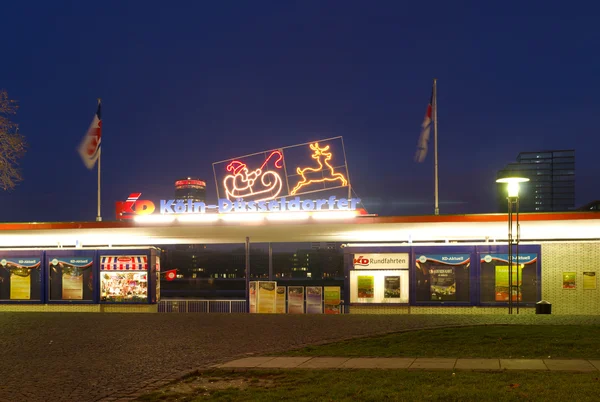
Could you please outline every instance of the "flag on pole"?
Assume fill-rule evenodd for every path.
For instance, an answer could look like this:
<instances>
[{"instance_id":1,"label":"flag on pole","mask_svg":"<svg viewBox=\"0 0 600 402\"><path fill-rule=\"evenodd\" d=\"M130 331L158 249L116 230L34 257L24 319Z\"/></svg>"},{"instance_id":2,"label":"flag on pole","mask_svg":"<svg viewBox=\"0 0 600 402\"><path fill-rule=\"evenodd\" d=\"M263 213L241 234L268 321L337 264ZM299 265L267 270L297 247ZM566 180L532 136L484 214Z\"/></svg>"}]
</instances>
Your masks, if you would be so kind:
<instances>
[{"instance_id":1,"label":"flag on pole","mask_svg":"<svg viewBox=\"0 0 600 402\"><path fill-rule=\"evenodd\" d=\"M175 279L176 277L176 269L172 269L174 270L169 270L165 272L165 277L167 281L171 281Z\"/></svg>"},{"instance_id":2,"label":"flag on pole","mask_svg":"<svg viewBox=\"0 0 600 402\"><path fill-rule=\"evenodd\" d=\"M420 163L424 161L427 154L431 128L432 118L432 110L433 92L430 101L427 107L427 110L423 121L421 127L421 131L417 146L417 149L415 155L415 161Z\"/></svg>"},{"instance_id":3,"label":"flag on pole","mask_svg":"<svg viewBox=\"0 0 600 402\"><path fill-rule=\"evenodd\" d=\"M84 163L88 169L92 169L96 163L100 154L102 121L101 118L101 103L99 103L97 111L86 133L79 146L78 151Z\"/></svg>"}]
</instances>

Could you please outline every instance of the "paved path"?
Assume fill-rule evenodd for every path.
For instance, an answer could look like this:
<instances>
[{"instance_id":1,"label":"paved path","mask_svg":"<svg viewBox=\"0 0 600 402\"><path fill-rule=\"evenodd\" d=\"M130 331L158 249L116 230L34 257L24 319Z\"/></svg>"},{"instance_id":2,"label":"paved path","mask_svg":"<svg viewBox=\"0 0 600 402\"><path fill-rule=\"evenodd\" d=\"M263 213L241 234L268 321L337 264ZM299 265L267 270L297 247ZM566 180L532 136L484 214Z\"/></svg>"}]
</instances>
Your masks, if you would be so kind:
<instances>
[{"instance_id":1,"label":"paved path","mask_svg":"<svg viewBox=\"0 0 600 402\"><path fill-rule=\"evenodd\" d=\"M249 357L230 361L213 367L227 369L375 369L440 370L452 370L489 371L512 370L557 371L582 372L595 372L600 371L600 360L568 359L467 359L445 358L356 358L334 357Z\"/></svg>"},{"instance_id":2,"label":"paved path","mask_svg":"<svg viewBox=\"0 0 600 402\"><path fill-rule=\"evenodd\" d=\"M449 315L345 315L341 316L307 315L192 314L9 313L0 313L0 401L74 401L81 402L119 399L152 389L192 371L253 354L276 353L313 344L324 343L357 337L424 328L494 324L600 324L600 316L586 316L524 315L517 316Z\"/></svg>"}]
</instances>

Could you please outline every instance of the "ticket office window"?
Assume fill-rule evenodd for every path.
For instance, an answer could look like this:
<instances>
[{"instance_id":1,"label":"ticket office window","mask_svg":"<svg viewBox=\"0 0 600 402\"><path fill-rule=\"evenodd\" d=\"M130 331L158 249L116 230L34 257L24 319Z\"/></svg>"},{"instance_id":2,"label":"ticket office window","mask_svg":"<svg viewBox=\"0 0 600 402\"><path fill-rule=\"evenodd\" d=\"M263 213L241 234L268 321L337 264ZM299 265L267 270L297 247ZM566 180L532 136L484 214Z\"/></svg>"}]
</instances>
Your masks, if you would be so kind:
<instances>
[{"instance_id":1,"label":"ticket office window","mask_svg":"<svg viewBox=\"0 0 600 402\"><path fill-rule=\"evenodd\" d=\"M373 304L378 303L391 303L393 304L400 303L404 304L409 302L409 275L407 269L392 269L378 270L354 270L350 271L350 303L357 303Z\"/></svg>"},{"instance_id":2,"label":"ticket office window","mask_svg":"<svg viewBox=\"0 0 600 402\"><path fill-rule=\"evenodd\" d=\"M100 301L110 303L143 303L148 301L148 257L141 255L137 256L101 256L100 287Z\"/></svg>"}]
</instances>

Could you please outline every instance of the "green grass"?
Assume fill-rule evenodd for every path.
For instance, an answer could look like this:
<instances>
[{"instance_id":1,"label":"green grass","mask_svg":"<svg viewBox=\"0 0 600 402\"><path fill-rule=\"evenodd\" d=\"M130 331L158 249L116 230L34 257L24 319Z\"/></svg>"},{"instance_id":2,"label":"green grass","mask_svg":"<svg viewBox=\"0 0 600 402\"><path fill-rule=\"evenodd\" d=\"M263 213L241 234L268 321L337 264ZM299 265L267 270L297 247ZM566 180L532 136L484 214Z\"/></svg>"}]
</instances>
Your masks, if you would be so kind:
<instances>
[{"instance_id":1,"label":"green grass","mask_svg":"<svg viewBox=\"0 0 600 402\"><path fill-rule=\"evenodd\" d=\"M509 326L481 326L413 331L394 334L384 336L352 340L294 350L281 354L287 356L333 356L356 357L445 357L466 358L470 357L483 358L549 358L600 358L600 326L561 326L511 325Z\"/></svg>"},{"instance_id":2,"label":"green grass","mask_svg":"<svg viewBox=\"0 0 600 402\"><path fill-rule=\"evenodd\" d=\"M258 371L234 372L222 370L199 373L160 391L145 395L137 400L149 402L164 401L188 402L209 400L220 401L270 401L274 400L315 401L469 401L560 401L564 400L583 401L596 401L600 392L598 373L584 373L580 374L551 372L458 372L454 375L450 372L429 372L397 370L314 370Z\"/></svg>"}]
</instances>

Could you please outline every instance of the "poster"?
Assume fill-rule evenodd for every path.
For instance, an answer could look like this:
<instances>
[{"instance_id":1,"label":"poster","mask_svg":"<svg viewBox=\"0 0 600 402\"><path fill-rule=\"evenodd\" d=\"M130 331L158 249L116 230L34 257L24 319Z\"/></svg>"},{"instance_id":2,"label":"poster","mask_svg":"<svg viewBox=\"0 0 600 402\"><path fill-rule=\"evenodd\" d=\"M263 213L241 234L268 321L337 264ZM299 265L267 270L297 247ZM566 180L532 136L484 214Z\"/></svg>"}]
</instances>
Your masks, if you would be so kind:
<instances>
[{"instance_id":1,"label":"poster","mask_svg":"<svg viewBox=\"0 0 600 402\"><path fill-rule=\"evenodd\" d=\"M249 312L252 313L256 313L256 303L257 299L256 286L256 282L254 281L250 281L249 284Z\"/></svg>"},{"instance_id":2,"label":"poster","mask_svg":"<svg viewBox=\"0 0 600 402\"><path fill-rule=\"evenodd\" d=\"M576 289L576 272L563 272L563 289Z\"/></svg>"},{"instance_id":3,"label":"poster","mask_svg":"<svg viewBox=\"0 0 600 402\"><path fill-rule=\"evenodd\" d=\"M268 314L275 313L276 309L276 282L266 281L258 281L257 313L266 313Z\"/></svg>"},{"instance_id":4,"label":"poster","mask_svg":"<svg viewBox=\"0 0 600 402\"><path fill-rule=\"evenodd\" d=\"M288 286L288 314L304 314L304 287L300 286Z\"/></svg>"},{"instance_id":5,"label":"poster","mask_svg":"<svg viewBox=\"0 0 600 402\"><path fill-rule=\"evenodd\" d=\"M306 286L306 310L307 314L322 314L322 287L316 286Z\"/></svg>"},{"instance_id":6,"label":"poster","mask_svg":"<svg viewBox=\"0 0 600 402\"><path fill-rule=\"evenodd\" d=\"M436 266L429 269L430 277L430 292L431 300L456 300L456 287L455 268L450 266Z\"/></svg>"},{"instance_id":7,"label":"poster","mask_svg":"<svg viewBox=\"0 0 600 402\"><path fill-rule=\"evenodd\" d=\"M374 276L358 276L357 278L358 294L358 298L374 298Z\"/></svg>"},{"instance_id":8,"label":"poster","mask_svg":"<svg viewBox=\"0 0 600 402\"><path fill-rule=\"evenodd\" d=\"M89 300L93 299L93 285L91 268L93 264L93 258L89 257L68 257L66 258L53 258L49 264L51 280L51 299L56 300Z\"/></svg>"},{"instance_id":9,"label":"poster","mask_svg":"<svg viewBox=\"0 0 600 402\"><path fill-rule=\"evenodd\" d=\"M11 300L32 300L32 284L39 288L39 276L40 258L12 258L10 259L1 259L0 266L4 269L3 275L0 276L0 282L6 278L9 286L9 293L8 298ZM36 294L39 293L39 289L36 289ZM32 283L32 277L34 278Z\"/></svg>"},{"instance_id":10,"label":"poster","mask_svg":"<svg viewBox=\"0 0 600 402\"><path fill-rule=\"evenodd\" d=\"M583 289L586 290L592 290L596 289L596 272L583 272Z\"/></svg>"},{"instance_id":11,"label":"poster","mask_svg":"<svg viewBox=\"0 0 600 402\"><path fill-rule=\"evenodd\" d=\"M401 296L401 290L400 285L401 281L400 276L384 276L384 299L399 299Z\"/></svg>"},{"instance_id":12,"label":"poster","mask_svg":"<svg viewBox=\"0 0 600 402\"><path fill-rule=\"evenodd\" d=\"M495 301L509 301L509 266L495 266ZM522 301L522 293L520 290L522 283L522 276L523 264L517 265L515 264L512 268L512 301ZM518 275L518 281L516 280ZM516 298L518 293L518 299Z\"/></svg>"},{"instance_id":13,"label":"poster","mask_svg":"<svg viewBox=\"0 0 600 402\"><path fill-rule=\"evenodd\" d=\"M284 286L277 286L276 289L276 313L283 314L287 313L286 312L286 287Z\"/></svg>"},{"instance_id":14,"label":"poster","mask_svg":"<svg viewBox=\"0 0 600 402\"><path fill-rule=\"evenodd\" d=\"M341 290L339 286L326 286L323 288L324 302L324 314L340 314L341 294Z\"/></svg>"}]
</instances>

